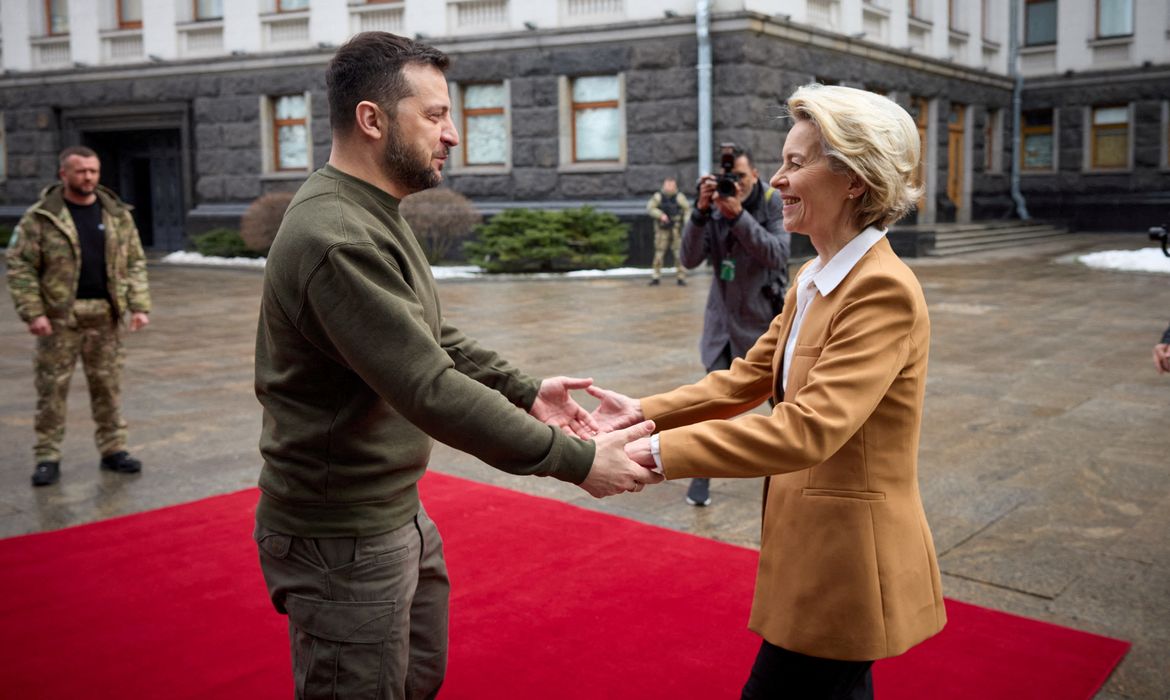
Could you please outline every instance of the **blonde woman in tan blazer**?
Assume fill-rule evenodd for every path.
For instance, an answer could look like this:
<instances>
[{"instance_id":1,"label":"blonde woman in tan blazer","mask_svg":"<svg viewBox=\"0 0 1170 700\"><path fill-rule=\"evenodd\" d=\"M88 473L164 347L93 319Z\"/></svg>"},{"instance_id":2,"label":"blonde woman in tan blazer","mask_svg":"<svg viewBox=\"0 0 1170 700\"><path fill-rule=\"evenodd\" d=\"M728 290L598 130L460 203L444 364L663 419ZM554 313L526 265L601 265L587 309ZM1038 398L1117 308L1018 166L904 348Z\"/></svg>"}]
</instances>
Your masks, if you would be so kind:
<instances>
[{"instance_id":1,"label":"blonde woman in tan blazer","mask_svg":"<svg viewBox=\"0 0 1170 700\"><path fill-rule=\"evenodd\" d=\"M872 698L871 662L900 654L942 629L945 615L935 551L917 486L917 457L931 328L921 287L910 269L895 255L885 237L885 228L906 213L918 196L919 137L914 122L902 108L882 96L852 88L811 85L798 89L787 102L794 123L783 146L781 166L770 182L783 196L785 229L809 236L819 256L802 268L781 313L743 359L695 384L638 400L595 388L592 393L603 401L594 416L608 428L652 418L661 433L629 444L626 452L644 466L661 469L668 479L695 477L766 477L758 575L749 626L764 638L742 698ZM771 397L777 402L770 415L743 414Z\"/></svg>"}]
</instances>

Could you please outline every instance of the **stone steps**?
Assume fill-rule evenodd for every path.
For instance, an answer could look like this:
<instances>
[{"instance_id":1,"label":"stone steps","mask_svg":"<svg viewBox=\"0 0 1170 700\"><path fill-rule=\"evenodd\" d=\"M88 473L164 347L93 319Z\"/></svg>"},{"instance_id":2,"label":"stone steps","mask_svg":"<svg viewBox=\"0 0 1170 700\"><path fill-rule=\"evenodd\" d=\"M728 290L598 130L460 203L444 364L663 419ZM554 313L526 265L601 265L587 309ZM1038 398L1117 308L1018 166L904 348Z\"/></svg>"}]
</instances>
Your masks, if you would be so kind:
<instances>
[{"instance_id":1,"label":"stone steps","mask_svg":"<svg viewBox=\"0 0 1170 700\"><path fill-rule=\"evenodd\" d=\"M927 254L933 256L947 256L1036 244L1046 242L1052 238L1067 234L1067 229L1063 226L1041 223L1028 224L1019 222L994 222L983 224L976 223L951 226L935 230L934 246Z\"/></svg>"}]
</instances>

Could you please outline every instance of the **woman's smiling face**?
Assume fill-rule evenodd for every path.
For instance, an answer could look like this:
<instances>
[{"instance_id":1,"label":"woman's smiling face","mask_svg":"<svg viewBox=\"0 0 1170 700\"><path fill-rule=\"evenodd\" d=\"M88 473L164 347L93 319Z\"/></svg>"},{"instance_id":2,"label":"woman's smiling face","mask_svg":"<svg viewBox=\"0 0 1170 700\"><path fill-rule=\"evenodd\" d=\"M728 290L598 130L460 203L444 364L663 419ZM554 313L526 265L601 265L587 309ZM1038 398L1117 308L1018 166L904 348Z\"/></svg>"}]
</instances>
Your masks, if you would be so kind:
<instances>
[{"instance_id":1,"label":"woman's smiling face","mask_svg":"<svg viewBox=\"0 0 1170 700\"><path fill-rule=\"evenodd\" d=\"M788 133L782 151L782 165L769 182L783 197L783 222L785 230L812 236L832 236L840 227L848 226L852 207L847 206L851 178L846 174L832 170L829 158L824 153L819 129L809 120L800 120L795 123Z\"/></svg>"}]
</instances>

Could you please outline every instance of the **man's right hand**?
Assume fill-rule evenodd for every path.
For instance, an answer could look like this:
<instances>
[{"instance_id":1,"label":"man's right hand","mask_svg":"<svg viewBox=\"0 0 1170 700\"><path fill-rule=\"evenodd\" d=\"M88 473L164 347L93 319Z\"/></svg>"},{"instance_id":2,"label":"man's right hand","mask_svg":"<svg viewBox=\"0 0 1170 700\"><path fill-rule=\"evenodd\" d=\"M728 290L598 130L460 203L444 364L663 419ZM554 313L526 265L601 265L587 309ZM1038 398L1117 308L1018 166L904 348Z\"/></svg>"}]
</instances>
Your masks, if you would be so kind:
<instances>
[{"instance_id":1,"label":"man's right hand","mask_svg":"<svg viewBox=\"0 0 1170 700\"><path fill-rule=\"evenodd\" d=\"M716 186L717 182L714 175L708 174L702 177L699 182L699 192L696 206L699 210L706 211L710 209L712 201L716 192Z\"/></svg>"},{"instance_id":2,"label":"man's right hand","mask_svg":"<svg viewBox=\"0 0 1170 700\"><path fill-rule=\"evenodd\" d=\"M641 466L634 462L626 455L625 448L627 443L651 435L655 427L653 421L645 421L628 428L600 435L594 439L595 447L595 457L587 478L579 486L595 498L601 498L625 492L634 492L642 490L645 485L661 482L664 477Z\"/></svg>"},{"instance_id":3,"label":"man's right hand","mask_svg":"<svg viewBox=\"0 0 1170 700\"><path fill-rule=\"evenodd\" d=\"M35 336L50 336L53 332L52 325L49 319L44 314L35 318L28 323L28 329L31 334Z\"/></svg>"}]
</instances>

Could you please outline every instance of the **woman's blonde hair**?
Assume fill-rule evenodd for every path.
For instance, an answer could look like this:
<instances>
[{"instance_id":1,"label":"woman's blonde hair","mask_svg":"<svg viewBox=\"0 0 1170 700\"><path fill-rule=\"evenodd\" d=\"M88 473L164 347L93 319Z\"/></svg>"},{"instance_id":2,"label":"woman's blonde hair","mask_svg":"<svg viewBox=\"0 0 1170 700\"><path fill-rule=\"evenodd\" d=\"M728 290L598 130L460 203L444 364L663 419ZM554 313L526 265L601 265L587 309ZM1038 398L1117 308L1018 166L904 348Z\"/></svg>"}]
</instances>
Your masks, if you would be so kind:
<instances>
[{"instance_id":1,"label":"woman's blonde hair","mask_svg":"<svg viewBox=\"0 0 1170 700\"><path fill-rule=\"evenodd\" d=\"M919 135L914 121L904 109L886 97L855 88L810 84L798 88L787 101L787 113L796 121L808 120L818 128L824 151L835 171L854 174L866 184L866 190L861 196L857 222L859 226L887 227L912 210L922 191L918 184L920 153Z\"/></svg>"}]
</instances>

